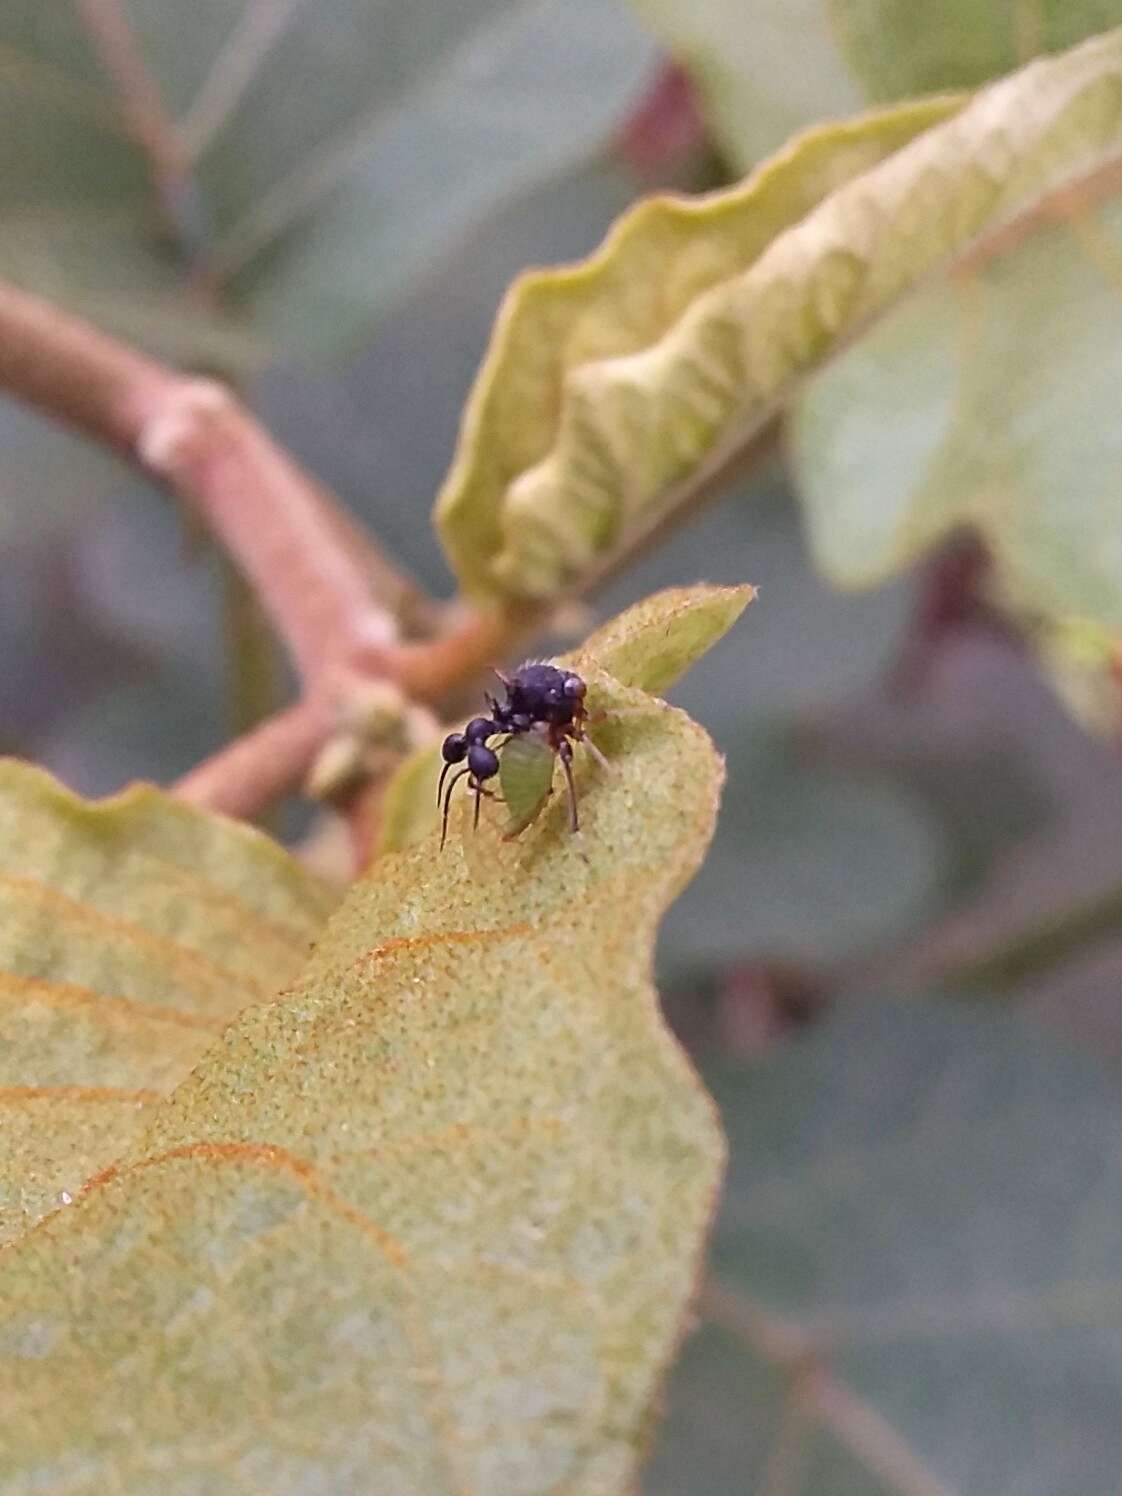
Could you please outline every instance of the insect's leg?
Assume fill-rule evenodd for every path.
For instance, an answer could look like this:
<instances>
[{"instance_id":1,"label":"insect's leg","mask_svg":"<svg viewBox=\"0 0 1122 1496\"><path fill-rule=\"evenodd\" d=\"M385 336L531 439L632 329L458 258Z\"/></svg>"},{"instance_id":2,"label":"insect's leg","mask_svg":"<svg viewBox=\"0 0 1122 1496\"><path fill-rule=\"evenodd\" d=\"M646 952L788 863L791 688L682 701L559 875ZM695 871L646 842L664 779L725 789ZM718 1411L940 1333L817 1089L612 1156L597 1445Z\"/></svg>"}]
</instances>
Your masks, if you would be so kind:
<instances>
[{"instance_id":1,"label":"insect's leg","mask_svg":"<svg viewBox=\"0 0 1122 1496\"><path fill-rule=\"evenodd\" d=\"M445 762L441 771L438 786L436 801L438 808L440 805L446 779L450 769L454 766L452 762Z\"/></svg>"},{"instance_id":2,"label":"insect's leg","mask_svg":"<svg viewBox=\"0 0 1122 1496\"><path fill-rule=\"evenodd\" d=\"M482 785L479 781L475 781L473 786L474 794L473 832L478 828L482 795L490 792L485 792Z\"/></svg>"},{"instance_id":3,"label":"insect's leg","mask_svg":"<svg viewBox=\"0 0 1122 1496\"><path fill-rule=\"evenodd\" d=\"M455 786L460 779L470 771L466 767L458 770L448 783L443 802L441 837L440 846L442 851L445 845L451 797Z\"/></svg>"},{"instance_id":4,"label":"insect's leg","mask_svg":"<svg viewBox=\"0 0 1122 1496\"><path fill-rule=\"evenodd\" d=\"M575 835L579 830L578 805L577 794L571 767L572 755L572 746L567 740L562 740L558 747L558 756L561 762L567 785L570 831Z\"/></svg>"}]
</instances>

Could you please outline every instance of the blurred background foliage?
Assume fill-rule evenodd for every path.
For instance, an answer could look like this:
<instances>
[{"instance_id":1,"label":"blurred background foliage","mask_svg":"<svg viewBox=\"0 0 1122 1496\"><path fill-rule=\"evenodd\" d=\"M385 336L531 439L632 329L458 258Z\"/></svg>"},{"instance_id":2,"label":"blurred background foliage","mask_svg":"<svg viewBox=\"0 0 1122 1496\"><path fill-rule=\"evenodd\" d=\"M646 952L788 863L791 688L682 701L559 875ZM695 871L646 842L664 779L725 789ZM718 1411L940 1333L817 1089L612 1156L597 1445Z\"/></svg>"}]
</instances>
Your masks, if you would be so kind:
<instances>
[{"instance_id":1,"label":"blurred background foliage","mask_svg":"<svg viewBox=\"0 0 1122 1496\"><path fill-rule=\"evenodd\" d=\"M733 1146L730 1187L713 1254L723 1293L674 1372L645 1492L666 1493L1114 1493L1122 1461L1122 1226L1117 1065L1122 1055L1122 774L1112 700L1086 698L1068 646L1056 658L1083 721L1066 711L1038 667L1031 597L993 599L978 544L959 533L883 586L838 592L812 564L788 463L777 455L590 599L597 618L669 582L753 580L762 594L740 627L675 692L728 755L729 789L713 854L665 924L660 959L668 1012L716 1089ZM707 188L734 179L805 126L898 98L975 85L1122 21L1113 0L958 0L937 10L906 0L535 0L130 0L135 39L175 128L176 151L139 148L152 118L122 119L119 82L89 36L87 3L9 0L0 16L0 272L179 362L233 378L269 427L437 594L452 589L429 519L500 296L518 271L587 254L615 216L652 187ZM103 454L6 401L0 408L0 749L40 760L85 794L176 776L286 694L286 669L226 566L163 497ZM998 443L1034 486L1030 543L1059 557L1103 520L1103 603L1116 611L1118 567L1117 422L1118 209L1110 199L1096 219L1100 275L1050 228L998 265L970 394L973 443ZM928 430L951 318L934 284L828 369L800 410L790 447L826 562L822 527L913 495L916 423ZM843 1385L909 1449L924 1479L802 1408L797 1372L738 1319L737 1292L823 1337ZM951 460L928 478L946 502L959 473Z\"/></svg>"}]
</instances>

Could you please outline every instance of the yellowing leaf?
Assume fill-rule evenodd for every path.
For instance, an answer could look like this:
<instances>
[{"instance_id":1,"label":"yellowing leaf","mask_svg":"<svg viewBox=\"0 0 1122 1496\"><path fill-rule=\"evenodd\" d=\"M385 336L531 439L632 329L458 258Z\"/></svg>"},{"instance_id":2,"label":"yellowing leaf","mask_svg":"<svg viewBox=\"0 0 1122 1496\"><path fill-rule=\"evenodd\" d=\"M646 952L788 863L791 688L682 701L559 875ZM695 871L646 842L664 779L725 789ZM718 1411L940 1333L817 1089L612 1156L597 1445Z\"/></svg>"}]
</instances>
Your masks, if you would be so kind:
<instances>
[{"instance_id":1,"label":"yellowing leaf","mask_svg":"<svg viewBox=\"0 0 1122 1496\"><path fill-rule=\"evenodd\" d=\"M265 837L237 824L192 810L151 789L139 786L100 804L85 803L27 764L3 760L0 773L0 1242L21 1231L119 1155L145 1122L145 1111L182 1078L231 1017L248 1003L272 996L299 971L333 901L325 890Z\"/></svg>"},{"instance_id":2,"label":"yellowing leaf","mask_svg":"<svg viewBox=\"0 0 1122 1496\"><path fill-rule=\"evenodd\" d=\"M384 1495L611 1496L629 1489L661 1374L681 1332L724 1155L713 1109L662 1023L648 973L657 917L697 866L713 826L721 769L708 738L681 713L590 671L590 687L611 716L600 731L616 772L596 780L582 765L584 852L564 833L564 809L555 803L515 843L500 840L501 810L490 808L478 839L382 857L333 918L301 983L281 1001L245 1010L170 1100L155 1107L147 1134L126 1159L4 1254L0 1320L0 1486L140 1493L168 1483L207 1492L316 1490Z\"/></svg>"},{"instance_id":3,"label":"yellowing leaf","mask_svg":"<svg viewBox=\"0 0 1122 1496\"><path fill-rule=\"evenodd\" d=\"M525 487L566 437L576 386L597 371L624 368L670 333L693 307L742 275L781 236L832 192L959 108L959 100L943 99L909 104L806 133L739 187L699 198L657 197L641 202L620 219L597 254L582 264L524 275L512 286L500 311L489 351L466 406L456 455L438 501L436 518L444 544L461 583L477 594L548 596L630 541L655 518L644 475L648 457L612 413L603 451L582 446L566 492L541 523L524 500ZM724 399L698 366L698 385L712 402ZM657 434L649 439L660 454L669 438Z\"/></svg>"},{"instance_id":4,"label":"yellowing leaf","mask_svg":"<svg viewBox=\"0 0 1122 1496\"><path fill-rule=\"evenodd\" d=\"M663 590L636 604L596 630L567 662L582 672L599 667L620 683L650 692L664 692L731 627L756 592L751 586L725 587L703 584ZM417 751L401 766L388 787L383 801L380 851L398 851L421 840L438 822L435 794L441 763L437 746Z\"/></svg>"},{"instance_id":5,"label":"yellowing leaf","mask_svg":"<svg viewBox=\"0 0 1122 1496\"><path fill-rule=\"evenodd\" d=\"M584 269L549 273L516 290L499 320L494 347L469 406L460 455L441 501L440 518L455 563L470 586L547 597L585 582L710 482L798 392L807 375L955 259L966 246L1122 153L1122 31L1115 31L1004 79L814 204L792 205L791 182L798 179L799 147L728 196L699 200L691 224L700 243L714 238L726 246L705 261L714 274L683 289L677 265L691 260L647 231L642 208L629 215ZM790 217L737 265L728 244L753 223L757 196L781 189ZM632 334L630 308L661 300L666 283L666 316L639 315L640 335ZM527 414L517 423L501 403L518 398ZM592 285L603 298L593 313L584 308ZM612 282L626 262L629 280Z\"/></svg>"}]
</instances>

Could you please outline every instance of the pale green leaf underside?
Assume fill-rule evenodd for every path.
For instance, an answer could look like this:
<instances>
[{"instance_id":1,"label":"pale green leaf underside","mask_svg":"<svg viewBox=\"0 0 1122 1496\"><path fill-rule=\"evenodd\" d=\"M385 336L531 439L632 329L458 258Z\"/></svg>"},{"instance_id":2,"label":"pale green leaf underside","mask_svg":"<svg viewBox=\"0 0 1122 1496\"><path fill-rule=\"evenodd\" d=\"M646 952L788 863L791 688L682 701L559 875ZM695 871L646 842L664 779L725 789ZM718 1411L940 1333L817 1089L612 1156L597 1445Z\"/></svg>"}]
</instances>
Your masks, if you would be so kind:
<instances>
[{"instance_id":1,"label":"pale green leaf underside","mask_svg":"<svg viewBox=\"0 0 1122 1496\"><path fill-rule=\"evenodd\" d=\"M166 1489L367 1492L381 1496L603 1496L628 1489L659 1379L683 1323L724 1150L711 1106L662 1023L648 976L654 924L696 865L712 831L721 766L705 735L679 712L594 674L591 695L613 715L604 742L616 768L609 782L584 775L585 849L571 843L556 803L515 844L501 841L501 809L488 806L481 834L382 858L335 915L302 981L283 1001L245 1011L150 1122L148 1134L116 1170L9 1250L0 1305L0 1484L15 1491L38 1482L78 1492Z\"/></svg>"},{"instance_id":2,"label":"pale green leaf underside","mask_svg":"<svg viewBox=\"0 0 1122 1496\"><path fill-rule=\"evenodd\" d=\"M924 289L818 376L796 406L791 448L817 559L830 579L844 586L868 585L896 572L954 527L968 524L982 534L995 561L995 585L1001 602L1023 620L1071 706L1090 724L1113 733L1117 718L1117 682L1112 670L1122 632L1122 425L1117 421L1122 373L1122 199L1110 196L1068 220L1049 219L962 273Z\"/></svg>"},{"instance_id":3,"label":"pale green leaf underside","mask_svg":"<svg viewBox=\"0 0 1122 1496\"><path fill-rule=\"evenodd\" d=\"M626 610L596 630L567 662L577 669L600 668L620 683L652 693L666 692L687 669L727 632L756 593L752 586L726 587L701 584L663 590ZM442 761L436 745L413 754L398 770L383 799L380 851L398 851L421 840L438 822L435 792ZM515 818L528 825L533 812L529 793ZM591 735L597 740L600 732L594 725Z\"/></svg>"},{"instance_id":4,"label":"pale green leaf underside","mask_svg":"<svg viewBox=\"0 0 1122 1496\"><path fill-rule=\"evenodd\" d=\"M589 432L586 443L568 431L583 381L657 354L692 309L731 285L764 255L769 245L829 195L958 107L957 100L931 100L809 132L739 187L700 198L660 197L644 200L620 219L599 251L584 264L525 274L512 286L500 311L488 353L466 407L457 451L436 508L440 534L461 582L475 593L544 596L580 579L656 521L659 505L644 485L648 441L662 454L665 436L633 441L631 431L612 406L603 432ZM537 475L565 460L571 463L553 492L543 493ZM705 380L707 401L718 397Z\"/></svg>"},{"instance_id":5,"label":"pale green leaf underside","mask_svg":"<svg viewBox=\"0 0 1122 1496\"><path fill-rule=\"evenodd\" d=\"M118 1155L145 1123L144 1111L181 1080L231 1017L248 1003L270 998L299 971L333 901L328 892L265 837L232 822L204 815L143 786L97 804L82 802L36 768L0 760L0 1190L0 1240L18 1234Z\"/></svg>"},{"instance_id":6,"label":"pale green leaf underside","mask_svg":"<svg viewBox=\"0 0 1122 1496\"><path fill-rule=\"evenodd\" d=\"M730 460L799 391L801 380L980 236L1035 203L1041 195L1096 168L1122 148L1122 32L1114 32L995 84L962 109L828 195L740 269L682 298L652 341L600 332L601 350L593 350L591 334L608 319L602 307L585 327L576 311L586 283L603 281L631 245L631 305L661 293L679 258L654 256L641 275L644 220L638 209L586 268L531 282L501 314L494 349L469 407L461 455L440 503L445 537L467 582L544 596L582 582L642 531L691 498L712 471ZM514 444L489 425L500 409L492 391L536 402L540 424L527 417ZM523 351L532 329L540 349L566 349L564 371L554 367L552 384L526 376L554 354ZM719 237L729 198L695 204L696 228L712 222ZM773 168L772 185L797 172L798 147ZM550 299L568 309L550 325L533 309ZM585 338L579 355L567 347L571 327ZM752 203L751 182L735 201ZM611 304L627 308L617 287ZM471 542L456 528L471 524Z\"/></svg>"}]
</instances>

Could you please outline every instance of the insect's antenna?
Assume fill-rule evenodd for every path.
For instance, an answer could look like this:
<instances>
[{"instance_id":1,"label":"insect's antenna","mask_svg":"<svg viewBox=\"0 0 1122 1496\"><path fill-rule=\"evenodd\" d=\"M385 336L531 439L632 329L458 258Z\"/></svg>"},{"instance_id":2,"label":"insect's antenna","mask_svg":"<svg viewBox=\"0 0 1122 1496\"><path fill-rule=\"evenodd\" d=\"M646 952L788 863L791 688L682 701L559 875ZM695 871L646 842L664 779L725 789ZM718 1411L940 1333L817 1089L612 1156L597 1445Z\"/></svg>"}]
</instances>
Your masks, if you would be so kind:
<instances>
[{"instance_id":1,"label":"insect's antenna","mask_svg":"<svg viewBox=\"0 0 1122 1496\"><path fill-rule=\"evenodd\" d=\"M578 802L576 789L571 767L572 750L567 742L563 742L559 748L558 753L566 780L568 799L570 831L575 834L579 831Z\"/></svg>"},{"instance_id":2,"label":"insect's antenna","mask_svg":"<svg viewBox=\"0 0 1122 1496\"><path fill-rule=\"evenodd\" d=\"M451 797L456 784L465 774L470 773L469 769L465 767L460 769L451 779L448 784L443 803L440 849L443 850L446 840Z\"/></svg>"}]
</instances>

